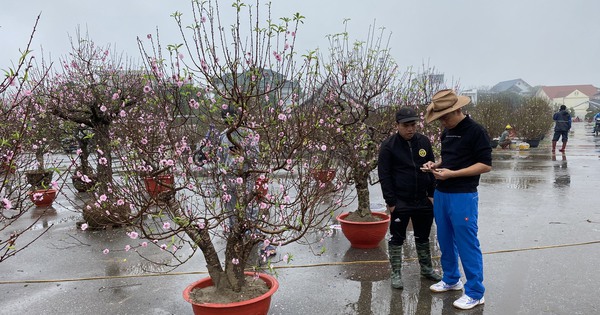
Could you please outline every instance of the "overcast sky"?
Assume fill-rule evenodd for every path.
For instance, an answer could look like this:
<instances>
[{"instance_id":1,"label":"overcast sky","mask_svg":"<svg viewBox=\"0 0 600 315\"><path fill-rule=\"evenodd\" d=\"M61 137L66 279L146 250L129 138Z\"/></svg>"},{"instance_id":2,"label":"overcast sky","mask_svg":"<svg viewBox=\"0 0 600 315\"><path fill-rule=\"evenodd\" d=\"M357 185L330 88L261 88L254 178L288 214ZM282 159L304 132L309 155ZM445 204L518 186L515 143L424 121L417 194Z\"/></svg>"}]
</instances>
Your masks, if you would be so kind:
<instances>
[{"instance_id":1,"label":"overcast sky","mask_svg":"<svg viewBox=\"0 0 600 315\"><path fill-rule=\"evenodd\" d=\"M592 84L600 88L600 0L506 0L500 1L473 0L273 0L273 17L282 17L298 11L307 18L298 35L296 48L305 51L316 48L327 49L326 35L341 32L344 18L349 18L350 36L354 39L364 39L370 24L384 27L392 33L392 53L397 62L404 68L426 64L445 74L447 80L459 81L462 88L492 86L498 82L520 78L532 85L559 85ZM135 57L139 56L136 43L136 36L144 37L159 27L163 43L180 43L175 22L169 15L177 10L189 14L189 0L103 0L99 1L79 0L0 0L0 69L6 69L19 58L19 49L25 46L36 17L41 12L41 18L33 47L38 55L41 49L55 61L69 51L69 34L74 35L79 25L99 45L111 44L119 51ZM230 12L229 0L219 0L223 11Z\"/></svg>"}]
</instances>

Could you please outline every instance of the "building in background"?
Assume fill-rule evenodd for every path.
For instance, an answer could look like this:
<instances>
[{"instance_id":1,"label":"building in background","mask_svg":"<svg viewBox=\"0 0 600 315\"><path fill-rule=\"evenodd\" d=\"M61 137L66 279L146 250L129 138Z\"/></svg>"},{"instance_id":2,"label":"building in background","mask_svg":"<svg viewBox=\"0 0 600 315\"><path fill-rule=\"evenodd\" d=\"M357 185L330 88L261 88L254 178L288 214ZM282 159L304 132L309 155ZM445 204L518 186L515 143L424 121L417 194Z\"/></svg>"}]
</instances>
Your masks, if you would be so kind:
<instances>
[{"instance_id":1,"label":"building in background","mask_svg":"<svg viewBox=\"0 0 600 315\"><path fill-rule=\"evenodd\" d=\"M521 95L528 95L533 94L533 87L523 80L519 78L520 79L516 79L505 81L499 82L490 89L490 92L495 93L499 93L510 92L515 93Z\"/></svg>"},{"instance_id":2,"label":"building in background","mask_svg":"<svg viewBox=\"0 0 600 315\"><path fill-rule=\"evenodd\" d=\"M582 120L586 118L587 111L594 111L595 105L596 104L600 103L599 96L600 90L592 85L568 85L566 86L543 86L537 91L536 96L550 100L551 104L556 106L565 105L569 110L573 109L574 113L573 118L577 118Z\"/></svg>"}]
</instances>

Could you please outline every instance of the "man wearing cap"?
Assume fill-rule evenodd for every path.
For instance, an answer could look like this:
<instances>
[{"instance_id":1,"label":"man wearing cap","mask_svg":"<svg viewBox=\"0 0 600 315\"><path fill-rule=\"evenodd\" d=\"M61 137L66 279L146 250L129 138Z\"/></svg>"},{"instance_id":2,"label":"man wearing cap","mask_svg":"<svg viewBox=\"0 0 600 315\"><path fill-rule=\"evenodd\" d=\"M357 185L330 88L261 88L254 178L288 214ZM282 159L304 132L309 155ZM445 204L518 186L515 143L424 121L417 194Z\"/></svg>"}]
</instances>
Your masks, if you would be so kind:
<instances>
[{"instance_id":1,"label":"man wearing cap","mask_svg":"<svg viewBox=\"0 0 600 315\"><path fill-rule=\"evenodd\" d=\"M512 139L510 132L512 129L512 127L508 124L507 126L506 124L505 130L501 135L499 139L498 144L502 149L505 149L511 145Z\"/></svg>"},{"instance_id":2,"label":"man wearing cap","mask_svg":"<svg viewBox=\"0 0 600 315\"><path fill-rule=\"evenodd\" d=\"M420 166L429 161L434 161L434 156L429 139L423 135L416 132L418 117L414 109L409 107L403 107L396 113L396 124L397 132L382 143L378 159L378 173L383 196L391 216L390 225L391 238L388 243L389 257L392 269L391 284L393 288L402 289L403 285L401 276L402 256L402 246L406 237L406 231L409 221L412 221L416 248L420 266L420 272L423 277L435 281L439 281L443 278L433 270L431 259L429 236L433 220L433 202L434 179L431 173L424 173L419 170Z\"/></svg>"},{"instance_id":3,"label":"man wearing cap","mask_svg":"<svg viewBox=\"0 0 600 315\"><path fill-rule=\"evenodd\" d=\"M464 285L464 294L452 304L459 309L469 309L484 303L483 262L479 241L477 237L478 227L478 195L477 188L481 174L488 172L492 169L491 147L488 135L484 128L462 112L461 108L471 102L467 96L457 96L455 92L447 89L437 92L427 108L425 119L428 123L439 119L444 130L441 135L441 159L437 163L428 162L423 165L423 170L434 174L437 181L434 196L434 214L437 227L437 234L441 252L441 261L443 272L443 279L429 288L434 292L441 292L463 289L459 267L459 257L462 264L467 282Z\"/></svg>"}]
</instances>

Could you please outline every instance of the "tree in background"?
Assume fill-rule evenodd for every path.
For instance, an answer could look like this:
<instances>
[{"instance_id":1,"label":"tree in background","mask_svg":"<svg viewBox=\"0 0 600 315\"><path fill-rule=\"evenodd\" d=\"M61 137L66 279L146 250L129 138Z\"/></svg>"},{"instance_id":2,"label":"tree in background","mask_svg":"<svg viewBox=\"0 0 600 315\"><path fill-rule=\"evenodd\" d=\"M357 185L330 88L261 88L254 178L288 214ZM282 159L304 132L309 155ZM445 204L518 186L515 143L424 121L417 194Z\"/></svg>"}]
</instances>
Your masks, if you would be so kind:
<instances>
[{"instance_id":1,"label":"tree in background","mask_svg":"<svg viewBox=\"0 0 600 315\"><path fill-rule=\"evenodd\" d=\"M519 95L512 93L495 93L491 94L483 94L478 97L478 101L476 105L471 105L466 109L473 117L480 124L487 130L489 138L492 139L499 136L505 129L506 125L510 124L512 127L516 127L517 117L516 118L517 111L521 98Z\"/></svg>"},{"instance_id":2,"label":"tree in background","mask_svg":"<svg viewBox=\"0 0 600 315\"><path fill-rule=\"evenodd\" d=\"M88 173L91 169L80 168L75 175L88 182L92 176L98 180L94 189L96 199L103 198L112 191L114 178L113 159L113 151L119 149L119 143L115 141L113 124L116 119L126 114L131 107L142 105L150 90L148 79L128 61L111 51L110 47L97 46L87 35L82 37L78 30L76 38L71 38L72 51L60 61L60 70L53 71L43 90L47 111L63 120L73 123L90 132L84 137L93 138L96 147L91 150L96 156L96 174ZM126 205L108 205L104 203L94 202L84 207L83 212L84 220L91 226L100 227L128 221L130 210ZM87 165L87 161L80 164Z\"/></svg>"},{"instance_id":3,"label":"tree in background","mask_svg":"<svg viewBox=\"0 0 600 315\"><path fill-rule=\"evenodd\" d=\"M537 97L530 96L528 97L524 97L520 106L514 114L517 135L526 140L541 140L550 130L554 123L552 119L553 114L553 110L548 100Z\"/></svg>"},{"instance_id":4,"label":"tree in background","mask_svg":"<svg viewBox=\"0 0 600 315\"><path fill-rule=\"evenodd\" d=\"M353 184L357 194L358 208L346 219L353 220L369 220L371 216L369 190L370 173L377 167L378 149L382 141L389 136L394 127L395 115L399 105L393 101L395 96L404 94L403 80L397 76L398 68L389 51L389 39L383 37L384 31L377 35L373 25L365 41L351 42L347 31L329 36L330 45L328 55L320 58L324 65L325 70L321 78L323 101L320 110L325 125L328 129L329 147L333 151L342 171L341 177L348 183Z\"/></svg>"}]
</instances>

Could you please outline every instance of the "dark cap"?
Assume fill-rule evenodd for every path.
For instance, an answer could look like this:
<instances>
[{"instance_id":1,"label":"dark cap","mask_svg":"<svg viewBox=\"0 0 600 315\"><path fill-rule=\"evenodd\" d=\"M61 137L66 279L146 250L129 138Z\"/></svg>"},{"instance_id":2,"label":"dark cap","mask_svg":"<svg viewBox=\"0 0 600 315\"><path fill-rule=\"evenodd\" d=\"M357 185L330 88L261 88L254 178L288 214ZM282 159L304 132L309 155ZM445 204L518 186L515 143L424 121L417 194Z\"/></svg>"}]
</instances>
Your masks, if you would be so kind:
<instances>
[{"instance_id":1,"label":"dark cap","mask_svg":"<svg viewBox=\"0 0 600 315\"><path fill-rule=\"evenodd\" d=\"M560 110L566 110L566 105L561 105L560 108Z\"/></svg>"},{"instance_id":2,"label":"dark cap","mask_svg":"<svg viewBox=\"0 0 600 315\"><path fill-rule=\"evenodd\" d=\"M414 121L419 120L419 116L418 118L416 111L412 108L410 107L401 107L397 113L396 114L396 122L398 123L402 123Z\"/></svg>"}]
</instances>

